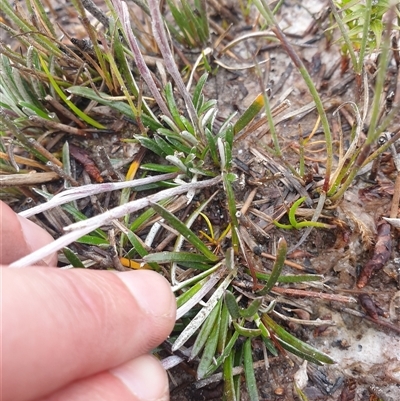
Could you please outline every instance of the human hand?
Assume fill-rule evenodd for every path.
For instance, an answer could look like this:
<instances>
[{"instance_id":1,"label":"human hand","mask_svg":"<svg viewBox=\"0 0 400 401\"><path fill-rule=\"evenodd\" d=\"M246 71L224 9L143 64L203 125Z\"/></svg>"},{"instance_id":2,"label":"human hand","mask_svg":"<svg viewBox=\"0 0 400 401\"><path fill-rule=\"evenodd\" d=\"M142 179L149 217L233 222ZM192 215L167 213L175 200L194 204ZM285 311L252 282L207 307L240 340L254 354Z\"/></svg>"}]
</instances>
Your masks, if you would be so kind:
<instances>
[{"instance_id":1,"label":"human hand","mask_svg":"<svg viewBox=\"0 0 400 401\"><path fill-rule=\"evenodd\" d=\"M36 266L22 269L1 268L2 288L2 339L2 400L7 401L104 401L169 400L168 382L166 373L159 362L147 353L165 339L173 328L176 308L175 299L166 280L155 272L143 271L116 273L109 271L99 271L78 269L64 270ZM7 206L0 202L0 263L8 264L51 241L51 237L39 227L26 219L19 217ZM53 255L42 263L54 266L56 259Z\"/></svg>"}]
</instances>

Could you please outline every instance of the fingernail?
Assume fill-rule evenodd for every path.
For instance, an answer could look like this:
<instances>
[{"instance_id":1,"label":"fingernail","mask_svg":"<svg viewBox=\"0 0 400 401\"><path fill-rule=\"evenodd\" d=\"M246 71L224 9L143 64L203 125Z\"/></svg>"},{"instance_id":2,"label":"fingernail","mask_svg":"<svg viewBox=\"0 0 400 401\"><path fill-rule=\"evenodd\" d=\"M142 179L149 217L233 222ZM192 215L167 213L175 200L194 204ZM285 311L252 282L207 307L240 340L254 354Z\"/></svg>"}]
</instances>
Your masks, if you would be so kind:
<instances>
[{"instance_id":1,"label":"fingernail","mask_svg":"<svg viewBox=\"0 0 400 401\"><path fill-rule=\"evenodd\" d=\"M40 227L31 221L18 215L18 219L20 223L22 232L26 243L32 252L39 249L44 246L48 244L54 240L50 234ZM57 256L54 254L51 254L41 260L43 261L36 263L38 264L50 266L56 266L57 262Z\"/></svg>"},{"instance_id":2,"label":"fingernail","mask_svg":"<svg viewBox=\"0 0 400 401\"><path fill-rule=\"evenodd\" d=\"M148 271L142 271L117 273L117 276L122 280L138 302L143 310L148 314L158 317L175 317L176 311L176 301L169 284L166 279L156 272Z\"/></svg>"},{"instance_id":3,"label":"fingernail","mask_svg":"<svg viewBox=\"0 0 400 401\"><path fill-rule=\"evenodd\" d=\"M117 377L129 390L137 399L145 401L166 401L169 399L168 382L167 376L165 371L159 362L152 355L144 355L111 370L110 373Z\"/></svg>"}]
</instances>

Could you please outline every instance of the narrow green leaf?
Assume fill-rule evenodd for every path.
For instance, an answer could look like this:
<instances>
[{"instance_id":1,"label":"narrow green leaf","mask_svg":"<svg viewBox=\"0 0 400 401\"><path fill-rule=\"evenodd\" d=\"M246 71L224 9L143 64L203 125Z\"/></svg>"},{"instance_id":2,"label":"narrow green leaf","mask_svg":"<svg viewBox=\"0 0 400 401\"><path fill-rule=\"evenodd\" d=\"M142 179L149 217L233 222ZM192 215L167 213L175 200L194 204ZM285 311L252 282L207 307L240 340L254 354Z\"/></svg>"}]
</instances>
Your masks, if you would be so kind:
<instances>
[{"instance_id":1,"label":"narrow green leaf","mask_svg":"<svg viewBox=\"0 0 400 401\"><path fill-rule=\"evenodd\" d=\"M271 339L263 336L263 340L265 344L268 351L274 356L278 356L278 352L273 343Z\"/></svg>"},{"instance_id":2,"label":"narrow green leaf","mask_svg":"<svg viewBox=\"0 0 400 401\"><path fill-rule=\"evenodd\" d=\"M168 82L164 89L164 92L167 104L175 123L180 130L185 130L185 126L182 122L180 118L180 113L175 102L175 100L173 94L173 90L171 82Z\"/></svg>"},{"instance_id":3,"label":"narrow green leaf","mask_svg":"<svg viewBox=\"0 0 400 401\"><path fill-rule=\"evenodd\" d=\"M49 114L34 105L31 104L27 102L21 101L20 100L19 104L21 107L26 108L33 112L35 114L45 119L50 120Z\"/></svg>"},{"instance_id":4,"label":"narrow green leaf","mask_svg":"<svg viewBox=\"0 0 400 401\"><path fill-rule=\"evenodd\" d=\"M132 232L135 232L148 222L156 213L154 209L153 208L149 208L139 216L133 221L129 228ZM159 202L164 206L166 206L171 203L171 199L166 199Z\"/></svg>"},{"instance_id":5,"label":"narrow green leaf","mask_svg":"<svg viewBox=\"0 0 400 401\"><path fill-rule=\"evenodd\" d=\"M220 327L220 317L222 301L222 297L216 306L217 312L217 316L215 321L211 332L205 344L203 353L200 360L197 370L197 378L200 379L204 378L208 369L211 365L213 361L217 347L219 335Z\"/></svg>"},{"instance_id":6,"label":"narrow green leaf","mask_svg":"<svg viewBox=\"0 0 400 401\"><path fill-rule=\"evenodd\" d=\"M280 238L278 242L277 249L277 254L271 274L266 284L263 289L258 292L259 295L266 295L272 288L276 283L280 275L284 265L286 259L287 249L287 244L285 238Z\"/></svg>"},{"instance_id":7,"label":"narrow green leaf","mask_svg":"<svg viewBox=\"0 0 400 401\"><path fill-rule=\"evenodd\" d=\"M263 301L263 298L262 297L254 299L246 309L241 309L240 312L240 316L246 318L250 318L254 316L257 312Z\"/></svg>"},{"instance_id":8,"label":"narrow green leaf","mask_svg":"<svg viewBox=\"0 0 400 401\"><path fill-rule=\"evenodd\" d=\"M173 166L156 164L154 163L145 163L147 164L142 164L140 167L141 170L158 172L163 173L169 173L178 172L179 170L177 167Z\"/></svg>"},{"instance_id":9,"label":"narrow green leaf","mask_svg":"<svg viewBox=\"0 0 400 401\"><path fill-rule=\"evenodd\" d=\"M211 156L212 159L216 167L220 166L220 162L216 144L216 138L207 127L204 130L207 141L208 146Z\"/></svg>"},{"instance_id":10,"label":"narrow green leaf","mask_svg":"<svg viewBox=\"0 0 400 401\"><path fill-rule=\"evenodd\" d=\"M51 22L48 16L49 14L50 13L46 12L41 1L35 0L33 0L35 5L35 13L37 13L36 18L42 22L47 28L51 33L53 37L57 37L54 27L55 26L54 22Z\"/></svg>"},{"instance_id":11,"label":"narrow green leaf","mask_svg":"<svg viewBox=\"0 0 400 401\"><path fill-rule=\"evenodd\" d=\"M148 253L148 252L142 244L142 243L139 239L136 234L131 231L131 230L127 229L127 231L125 234L133 247L140 257L144 258ZM159 271L161 270L157 263L149 262L148 263L154 270Z\"/></svg>"},{"instance_id":12,"label":"narrow green leaf","mask_svg":"<svg viewBox=\"0 0 400 401\"><path fill-rule=\"evenodd\" d=\"M237 400L235 390L233 376L233 356L231 352L227 357L224 362L223 372L224 392L224 399L227 401L235 401Z\"/></svg>"},{"instance_id":13,"label":"narrow green leaf","mask_svg":"<svg viewBox=\"0 0 400 401\"><path fill-rule=\"evenodd\" d=\"M232 226L233 226L231 231L232 235L232 245L234 249L235 253L238 252L239 247L239 243L237 231L239 225L236 212L237 213L235 197L229 177L231 177L225 172L223 172L222 175L224 187L226 193L228 204L229 213L231 221Z\"/></svg>"},{"instance_id":14,"label":"narrow green leaf","mask_svg":"<svg viewBox=\"0 0 400 401\"><path fill-rule=\"evenodd\" d=\"M261 336L262 333L260 329L253 329L247 328L234 321L233 322L233 326L234 326L236 331L242 336L249 337L249 338Z\"/></svg>"},{"instance_id":15,"label":"narrow green leaf","mask_svg":"<svg viewBox=\"0 0 400 401\"><path fill-rule=\"evenodd\" d=\"M76 242L84 244L96 246L103 245L109 245L109 241L107 239L101 238L95 236L89 235L84 235L76 241Z\"/></svg>"},{"instance_id":16,"label":"narrow green leaf","mask_svg":"<svg viewBox=\"0 0 400 401\"><path fill-rule=\"evenodd\" d=\"M186 130L194 136L195 136L195 130L192 124L184 115L180 115L180 119L183 124L184 125Z\"/></svg>"},{"instance_id":17,"label":"narrow green leaf","mask_svg":"<svg viewBox=\"0 0 400 401\"><path fill-rule=\"evenodd\" d=\"M118 65L118 68L120 72L122 77L124 77L125 84L130 93L136 97L140 96L139 95L139 89L137 84L132 74L132 69L127 60L121 40L118 29L115 29L115 32L113 36L113 44L115 59Z\"/></svg>"},{"instance_id":18,"label":"narrow green leaf","mask_svg":"<svg viewBox=\"0 0 400 401\"><path fill-rule=\"evenodd\" d=\"M229 340L223 352L216 360L215 364L211 366L207 373L206 372L206 377L210 376L212 373L216 371L225 360L231 353L233 348L236 343L236 342L239 337L239 332L235 331L232 336Z\"/></svg>"},{"instance_id":19,"label":"narrow green leaf","mask_svg":"<svg viewBox=\"0 0 400 401\"><path fill-rule=\"evenodd\" d=\"M233 349L232 353L234 357L233 358L233 366L236 367L243 367L243 352L244 354L243 345L245 344L237 344L237 346ZM236 398L237 400L241 400L241 393L242 375L238 374L239 375L234 375L234 383Z\"/></svg>"},{"instance_id":20,"label":"narrow green leaf","mask_svg":"<svg viewBox=\"0 0 400 401\"><path fill-rule=\"evenodd\" d=\"M235 124L233 130L235 135L237 134L241 131L248 126L248 125L256 116L261 110L263 108L264 104L264 98L263 94L259 94L252 103L245 111Z\"/></svg>"},{"instance_id":21,"label":"narrow green leaf","mask_svg":"<svg viewBox=\"0 0 400 401\"><path fill-rule=\"evenodd\" d=\"M189 252L182 252L184 251L176 252L172 252L164 251L162 252L157 252L149 254L143 257L144 261L147 263L151 262L164 263L169 263L173 262L177 263L184 262L204 263L209 262L209 259L205 256L201 254L196 254Z\"/></svg>"},{"instance_id":22,"label":"narrow green leaf","mask_svg":"<svg viewBox=\"0 0 400 401\"><path fill-rule=\"evenodd\" d=\"M263 314L261 317L262 322L268 327L270 327L275 333L282 346L287 349L290 348L290 352L300 355L305 359L312 361L315 363L321 364L323 363L330 364L334 363L334 360L330 358L327 354L323 353L298 339L289 333L279 325L270 317L266 314Z\"/></svg>"},{"instance_id":23,"label":"narrow green leaf","mask_svg":"<svg viewBox=\"0 0 400 401\"><path fill-rule=\"evenodd\" d=\"M254 322L259 330L261 331L261 335L264 339L268 339L270 338L270 334L268 330L265 326L261 320L257 312L254 316Z\"/></svg>"},{"instance_id":24,"label":"narrow green leaf","mask_svg":"<svg viewBox=\"0 0 400 401\"><path fill-rule=\"evenodd\" d=\"M205 244L191 230L175 216L166 209L158 204L154 203L153 202L152 206L155 211L162 217L201 253L206 256L209 260L214 262L218 260L219 258L209 250Z\"/></svg>"},{"instance_id":25,"label":"narrow green leaf","mask_svg":"<svg viewBox=\"0 0 400 401\"><path fill-rule=\"evenodd\" d=\"M231 291L227 290L226 291L224 295L225 304L233 320L234 319L238 319L240 316L240 312L239 307L235 298Z\"/></svg>"},{"instance_id":26,"label":"narrow green leaf","mask_svg":"<svg viewBox=\"0 0 400 401\"><path fill-rule=\"evenodd\" d=\"M177 308L181 307L184 304L196 294L203 286L208 280L208 277L205 277L179 296L176 298Z\"/></svg>"},{"instance_id":27,"label":"narrow green leaf","mask_svg":"<svg viewBox=\"0 0 400 401\"><path fill-rule=\"evenodd\" d=\"M199 334L197 336L190 355L190 360L194 359L200 352L203 348L206 342L207 341L215 323L219 315L221 302L219 301L212 310L209 315L206 319L201 327Z\"/></svg>"},{"instance_id":28,"label":"narrow green leaf","mask_svg":"<svg viewBox=\"0 0 400 401\"><path fill-rule=\"evenodd\" d=\"M208 78L208 74L206 73L202 75L197 83L193 93L193 103L196 110L197 111L199 111L199 109L202 105L201 99L201 95L203 90L203 88Z\"/></svg>"},{"instance_id":29,"label":"narrow green leaf","mask_svg":"<svg viewBox=\"0 0 400 401\"><path fill-rule=\"evenodd\" d=\"M133 120L136 120L136 117L133 112L129 105L121 101L113 101L111 97L108 94L100 92L101 93L97 93L91 88L79 86L72 86L65 90L69 93L89 99L110 107L115 110L118 111L127 117Z\"/></svg>"},{"instance_id":30,"label":"narrow green leaf","mask_svg":"<svg viewBox=\"0 0 400 401\"><path fill-rule=\"evenodd\" d=\"M157 144L159 148L163 150L163 152L167 155L174 155L175 151L175 149L169 145L167 141L166 141L161 137L159 135L155 134L153 138L154 138L155 143Z\"/></svg>"},{"instance_id":31,"label":"narrow green leaf","mask_svg":"<svg viewBox=\"0 0 400 401\"><path fill-rule=\"evenodd\" d=\"M227 307L225 303L222 306L221 316L219 324L220 324L220 329L217 348L219 354L222 354L225 348L227 339L229 321L230 319L230 315Z\"/></svg>"},{"instance_id":32,"label":"narrow green leaf","mask_svg":"<svg viewBox=\"0 0 400 401\"><path fill-rule=\"evenodd\" d=\"M70 248L66 247L62 249L65 256L72 266L79 268L84 268L84 266L83 264L78 257Z\"/></svg>"},{"instance_id":33,"label":"narrow green leaf","mask_svg":"<svg viewBox=\"0 0 400 401\"><path fill-rule=\"evenodd\" d=\"M59 96L77 116L81 118L82 120L96 128L100 129L104 129L105 127L87 115L78 108L73 102L69 100L55 80L51 74L44 60L40 56L41 65L52 86L55 90Z\"/></svg>"},{"instance_id":34,"label":"narrow green leaf","mask_svg":"<svg viewBox=\"0 0 400 401\"><path fill-rule=\"evenodd\" d=\"M121 101L116 101L111 97L108 94L100 92L99 94L90 88L78 86L73 86L66 89L67 92L95 101L103 105L108 106L134 121L136 121L136 116L133 112L131 108L128 104ZM141 114L140 118L141 118L144 125L149 128L153 131L157 131L157 129L162 128L162 124L150 116L146 114Z\"/></svg>"},{"instance_id":35,"label":"narrow green leaf","mask_svg":"<svg viewBox=\"0 0 400 401\"><path fill-rule=\"evenodd\" d=\"M151 139L147 137L136 135L135 138L139 141L142 146L150 150L154 153L163 158L165 158L167 154L156 142L154 139Z\"/></svg>"},{"instance_id":36,"label":"narrow green leaf","mask_svg":"<svg viewBox=\"0 0 400 401\"><path fill-rule=\"evenodd\" d=\"M251 343L251 339L249 337L244 344L244 369L246 380L246 384L250 401L258 401L259 399L253 364L252 351Z\"/></svg>"}]
</instances>

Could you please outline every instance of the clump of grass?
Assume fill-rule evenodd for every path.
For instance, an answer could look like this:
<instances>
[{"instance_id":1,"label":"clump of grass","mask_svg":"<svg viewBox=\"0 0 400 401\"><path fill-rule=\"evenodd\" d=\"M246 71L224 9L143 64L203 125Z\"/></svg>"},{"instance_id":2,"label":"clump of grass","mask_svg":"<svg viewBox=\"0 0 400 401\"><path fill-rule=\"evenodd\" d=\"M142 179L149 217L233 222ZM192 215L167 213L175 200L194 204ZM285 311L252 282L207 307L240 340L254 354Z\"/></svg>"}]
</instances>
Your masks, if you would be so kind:
<instances>
[{"instance_id":1,"label":"clump of grass","mask_svg":"<svg viewBox=\"0 0 400 401\"><path fill-rule=\"evenodd\" d=\"M1 194L10 198L43 197L47 202L20 214L30 216L60 206L62 217L69 221L64 234L53 243L15 263L13 267L26 266L57 250L63 250L65 268L84 268L98 262L105 268L128 269L152 268L168 278L177 297L178 320L170 341L172 350L183 352L189 339L195 341L188 358L198 360L197 379L209 378L218 370L223 373L225 399L230 400L240 399L240 380L236 372L243 372L251 401L259 399L254 370L256 364L252 350L253 339L260 340L265 352L276 356L281 349L316 364L334 363L329 356L311 347L289 333L281 324L275 298L283 283L295 285L321 281L324 277L313 274L289 275L283 273L288 249L287 241L282 237L276 241L275 262L268 274L256 267L254 253L242 224L245 207L239 208L236 189L238 178L233 161L236 138L248 129L260 111L264 109L272 137L272 146L267 150L284 166L285 178L295 181L300 195L287 209L290 226L274 221L281 230L307 228L301 242L312 228L333 228L318 221L327 200L338 201L350 186L360 168L383 151L385 146L370 156L370 150L379 133L386 129L397 107L380 123L379 116L380 96L374 95L368 135L365 143L359 143L361 126L367 116L368 100L349 151L334 166L334 148L329 120L322 101L306 68L279 27L276 15L263 0L256 0L255 5L300 72L314 100L324 130L326 151L325 179L312 220L299 221L296 213L304 200L311 206L311 198L303 184L303 171L299 174L293 166L289 172L277 133L268 95L262 92L240 116L232 114L219 121L217 99L207 99L204 94L209 74L202 74L191 92L186 87L169 41L166 26L175 38L190 48L201 48L208 45L210 33L205 2L195 0L195 12L186 0L181 2L168 1L168 8L177 24L177 29L165 22L156 1L149 0L141 18L144 26L151 26L151 40L139 37L140 26L132 26L133 18L126 3L119 0L107 1L107 16L89 6L89 11L103 23L103 29L98 29L88 21L86 2L73 1L89 39L86 43L71 37L71 44L59 39L41 1L27 2L27 14L15 12L7 2L4 12L9 23L0 23L3 28L19 42L24 55L1 42L0 108L0 170L12 182ZM136 143L140 148L121 182L101 183L101 175L97 184L84 185L73 176L69 146L75 136L89 142L89 135L119 134L123 143ZM44 170L63 178L65 187L60 193L35 186L17 191L17 177L33 168ZM122 193L112 209L89 218L79 207L78 199L118 190ZM390 24L380 44L382 67L376 77L376 94L381 92L388 59L390 32ZM159 73L168 79L162 86L148 63L149 42L157 43ZM365 17L370 10L363 9L363 16L348 18L335 14L340 27ZM211 215L216 208L222 208L226 219L218 224L212 222ZM360 59L353 62L355 70L363 60L363 49L372 49L373 43L367 41L360 44ZM124 131L115 129L107 118L114 113L116 120L125 120ZM101 255L104 248L113 248L114 257L100 259L89 245ZM47 149L48 137L62 133L59 142ZM349 42L358 40L358 32L348 35ZM337 301L352 302L351 298L337 296ZM86 169L94 168L86 154ZM120 160L108 160L110 170ZM302 296L314 296L312 291L303 291ZM23 149L24 156L18 155L14 148ZM354 11L352 2L345 10Z\"/></svg>"}]
</instances>

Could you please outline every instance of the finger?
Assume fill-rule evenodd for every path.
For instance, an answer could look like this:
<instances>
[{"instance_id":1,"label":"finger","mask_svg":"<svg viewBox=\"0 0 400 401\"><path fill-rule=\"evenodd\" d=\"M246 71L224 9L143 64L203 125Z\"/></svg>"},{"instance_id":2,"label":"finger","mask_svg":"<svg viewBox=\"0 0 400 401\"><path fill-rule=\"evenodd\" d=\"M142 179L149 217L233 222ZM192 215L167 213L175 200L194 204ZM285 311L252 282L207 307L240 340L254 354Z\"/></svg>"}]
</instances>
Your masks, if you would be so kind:
<instances>
[{"instance_id":1,"label":"finger","mask_svg":"<svg viewBox=\"0 0 400 401\"><path fill-rule=\"evenodd\" d=\"M5 264L9 264L21 258L51 242L53 239L46 231L26 218L19 216L7 205L0 201L0 263ZM44 265L56 266L57 262L57 254L52 254L43 260L41 264Z\"/></svg>"},{"instance_id":2,"label":"finger","mask_svg":"<svg viewBox=\"0 0 400 401\"><path fill-rule=\"evenodd\" d=\"M2 339L3 357L3 390L4 400L30 400L49 394L67 384L82 378L113 368L149 351L165 339L173 328L176 308L175 301L168 282L157 273L149 271L127 272L116 274L112 272L87 270L64 270L42 268L12 269L2 268L3 284Z\"/></svg>"},{"instance_id":3,"label":"finger","mask_svg":"<svg viewBox=\"0 0 400 401\"><path fill-rule=\"evenodd\" d=\"M148 355L144 355L126 363L110 371L97 374L73 383L40 401L86 401L90 400L103 401L117 400L120 401L165 401L169 400L168 380L166 372L158 361L152 356Z\"/></svg>"}]
</instances>

